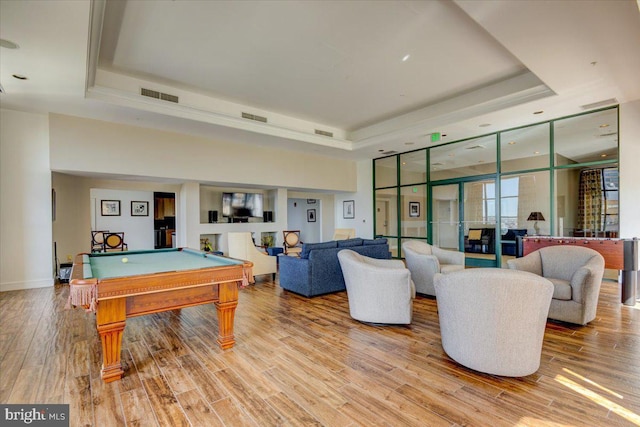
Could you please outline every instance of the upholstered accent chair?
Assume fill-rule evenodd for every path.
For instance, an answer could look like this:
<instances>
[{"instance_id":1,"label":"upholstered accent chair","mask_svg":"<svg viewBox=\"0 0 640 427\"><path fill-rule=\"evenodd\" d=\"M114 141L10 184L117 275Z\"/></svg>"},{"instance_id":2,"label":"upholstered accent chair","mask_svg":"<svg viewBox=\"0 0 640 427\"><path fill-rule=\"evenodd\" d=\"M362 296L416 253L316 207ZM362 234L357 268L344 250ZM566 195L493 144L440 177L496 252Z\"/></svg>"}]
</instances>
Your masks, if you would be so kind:
<instances>
[{"instance_id":1,"label":"upholstered accent chair","mask_svg":"<svg viewBox=\"0 0 640 427\"><path fill-rule=\"evenodd\" d=\"M300 230L283 230L283 238L284 254L291 256L298 256L302 250L302 243L304 243L300 241Z\"/></svg>"},{"instance_id":2,"label":"upholstered accent chair","mask_svg":"<svg viewBox=\"0 0 640 427\"><path fill-rule=\"evenodd\" d=\"M351 228L338 228L334 230L334 234L332 240L345 240L355 238L355 233L356 235L355 229Z\"/></svg>"},{"instance_id":3,"label":"upholstered accent chair","mask_svg":"<svg viewBox=\"0 0 640 427\"><path fill-rule=\"evenodd\" d=\"M601 284L604 273L604 258L597 251L584 247L569 245L561 245L557 246L544 247L525 256L507 261L508 268L530 272L549 279L555 285L548 318L556 320L583 325L595 319L597 306Z\"/></svg>"},{"instance_id":4,"label":"upholstered accent chair","mask_svg":"<svg viewBox=\"0 0 640 427\"><path fill-rule=\"evenodd\" d=\"M92 229L91 234L92 238L91 243L91 252L105 252L104 240L105 234L108 233L108 230L104 230L94 231Z\"/></svg>"},{"instance_id":5,"label":"upholstered accent chair","mask_svg":"<svg viewBox=\"0 0 640 427\"><path fill-rule=\"evenodd\" d=\"M125 232L109 232L104 234L104 252L108 252L127 251L129 246L125 243L124 238Z\"/></svg>"},{"instance_id":6,"label":"upholstered accent chair","mask_svg":"<svg viewBox=\"0 0 640 427\"><path fill-rule=\"evenodd\" d=\"M229 232L227 235L229 253L229 257L233 258L251 261L253 264L252 272L254 277L258 275L271 274L273 280L275 280L277 269L277 259L260 250L255 246L250 232Z\"/></svg>"},{"instance_id":7,"label":"upholstered accent chair","mask_svg":"<svg viewBox=\"0 0 640 427\"><path fill-rule=\"evenodd\" d=\"M553 292L553 285L549 280L531 273L495 268L482 268L455 272L450 274L436 274L435 287L441 333L442 345L447 355L460 364L477 371L499 376L520 377L530 375L539 369L547 315Z\"/></svg>"},{"instance_id":8,"label":"upholstered accent chair","mask_svg":"<svg viewBox=\"0 0 640 427\"><path fill-rule=\"evenodd\" d=\"M367 257L348 249L344 249L338 252L338 257L345 281L351 317L362 322L386 324L410 324L412 319L412 309L415 290L409 271L401 260L386 260Z\"/></svg>"},{"instance_id":9,"label":"upholstered accent chair","mask_svg":"<svg viewBox=\"0 0 640 427\"><path fill-rule=\"evenodd\" d=\"M402 243L403 251L407 267L410 271L411 275L416 287L416 293L435 296L434 279L435 274L440 273L450 273L456 271L464 270L465 266L465 253L442 249L422 241L414 240L409 240Z\"/></svg>"}]
</instances>

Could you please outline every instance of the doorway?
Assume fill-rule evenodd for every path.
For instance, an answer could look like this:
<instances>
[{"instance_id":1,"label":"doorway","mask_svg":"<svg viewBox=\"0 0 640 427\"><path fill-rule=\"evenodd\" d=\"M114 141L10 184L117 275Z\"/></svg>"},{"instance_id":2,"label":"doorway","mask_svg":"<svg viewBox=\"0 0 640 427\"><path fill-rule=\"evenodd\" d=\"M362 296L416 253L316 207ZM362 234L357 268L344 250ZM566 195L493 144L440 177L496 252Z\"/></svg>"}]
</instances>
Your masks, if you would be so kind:
<instances>
[{"instance_id":1,"label":"doorway","mask_svg":"<svg viewBox=\"0 0 640 427\"><path fill-rule=\"evenodd\" d=\"M389 235L388 228L389 221L388 214L388 206L389 202L386 200L376 200L376 216L375 214L376 222L375 228L376 232L376 235Z\"/></svg>"},{"instance_id":2,"label":"doorway","mask_svg":"<svg viewBox=\"0 0 640 427\"><path fill-rule=\"evenodd\" d=\"M176 231L176 218L175 193L154 192L154 248L156 249L176 247L175 237Z\"/></svg>"},{"instance_id":3,"label":"doorway","mask_svg":"<svg viewBox=\"0 0 640 427\"><path fill-rule=\"evenodd\" d=\"M432 214L431 229L432 243L440 248L462 251L466 254L466 266L487 267L498 267L496 252L497 245L496 232L497 217L496 202L496 178L483 179L442 184L435 184L431 186L431 198Z\"/></svg>"}]
</instances>

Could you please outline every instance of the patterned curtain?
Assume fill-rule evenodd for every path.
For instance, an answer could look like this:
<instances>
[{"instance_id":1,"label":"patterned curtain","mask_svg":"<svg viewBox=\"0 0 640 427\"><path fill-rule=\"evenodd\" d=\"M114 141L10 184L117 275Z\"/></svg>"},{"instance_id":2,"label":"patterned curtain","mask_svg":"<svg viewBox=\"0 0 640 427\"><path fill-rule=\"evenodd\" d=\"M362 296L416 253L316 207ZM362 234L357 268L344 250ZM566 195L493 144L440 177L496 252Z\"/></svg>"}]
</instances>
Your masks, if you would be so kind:
<instances>
[{"instance_id":1,"label":"patterned curtain","mask_svg":"<svg viewBox=\"0 0 640 427\"><path fill-rule=\"evenodd\" d=\"M603 230L603 217L604 194L602 186L603 184L603 175L601 169L595 169L581 171L579 189L578 218L578 229L597 231Z\"/></svg>"},{"instance_id":2,"label":"patterned curtain","mask_svg":"<svg viewBox=\"0 0 640 427\"><path fill-rule=\"evenodd\" d=\"M471 226L475 227L485 222L485 215L483 207L483 197L484 183L480 182L469 183L465 188L464 214L467 227L471 223L477 223Z\"/></svg>"}]
</instances>

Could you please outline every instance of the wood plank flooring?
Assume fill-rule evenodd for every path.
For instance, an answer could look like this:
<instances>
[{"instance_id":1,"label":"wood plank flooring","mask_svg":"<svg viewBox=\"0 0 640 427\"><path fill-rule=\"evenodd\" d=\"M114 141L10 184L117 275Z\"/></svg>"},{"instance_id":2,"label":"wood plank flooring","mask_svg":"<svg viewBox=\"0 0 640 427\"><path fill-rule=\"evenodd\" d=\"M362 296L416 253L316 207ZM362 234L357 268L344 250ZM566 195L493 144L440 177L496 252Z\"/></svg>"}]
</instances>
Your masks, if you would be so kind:
<instances>
[{"instance_id":1,"label":"wood plank flooring","mask_svg":"<svg viewBox=\"0 0 640 427\"><path fill-rule=\"evenodd\" d=\"M630 307L619 304L618 283L604 281L596 320L584 327L554 322L547 323L540 371L525 378L505 378L476 373L457 364L447 357L441 347L436 300L419 296L415 302L412 326L383 326L362 324L349 318L346 292L308 299L283 291L275 282L258 279L258 283L241 291L235 326L237 346L224 352L216 345L217 321L215 306L207 305L126 320L123 348L126 375L122 380L107 384L100 379L101 351L94 315L80 309L64 310L68 286L0 293L0 403L69 403L72 426L493 426L640 426L640 304Z\"/></svg>"}]
</instances>

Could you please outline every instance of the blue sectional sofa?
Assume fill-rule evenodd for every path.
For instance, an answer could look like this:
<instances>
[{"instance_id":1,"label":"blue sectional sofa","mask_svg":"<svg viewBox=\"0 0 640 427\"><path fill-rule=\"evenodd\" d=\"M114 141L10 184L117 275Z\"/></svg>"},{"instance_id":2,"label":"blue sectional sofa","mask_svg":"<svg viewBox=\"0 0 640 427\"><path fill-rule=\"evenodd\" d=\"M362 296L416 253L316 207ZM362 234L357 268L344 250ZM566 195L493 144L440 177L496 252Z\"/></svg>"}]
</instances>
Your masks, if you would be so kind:
<instances>
[{"instance_id":1,"label":"blue sectional sofa","mask_svg":"<svg viewBox=\"0 0 640 427\"><path fill-rule=\"evenodd\" d=\"M340 250L349 249L369 257L381 259L390 259L391 255L388 244L386 239L368 239L355 238L351 239L318 243L303 244L302 251L299 258L283 255L279 255L279 276L280 286L284 289L308 297L346 290L342 272L337 255Z\"/></svg>"}]
</instances>

